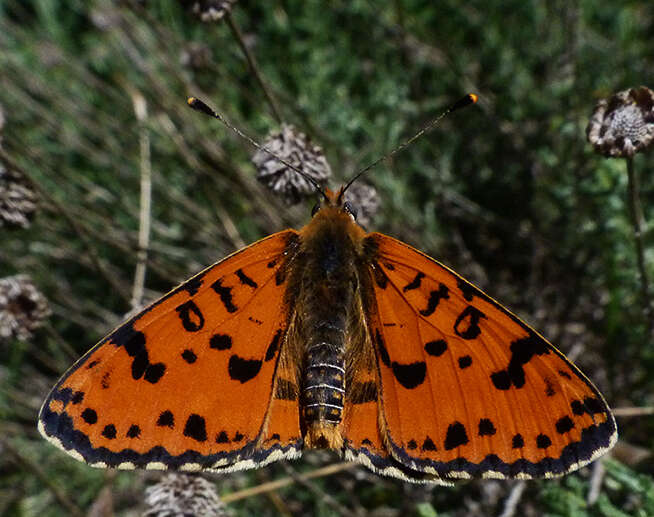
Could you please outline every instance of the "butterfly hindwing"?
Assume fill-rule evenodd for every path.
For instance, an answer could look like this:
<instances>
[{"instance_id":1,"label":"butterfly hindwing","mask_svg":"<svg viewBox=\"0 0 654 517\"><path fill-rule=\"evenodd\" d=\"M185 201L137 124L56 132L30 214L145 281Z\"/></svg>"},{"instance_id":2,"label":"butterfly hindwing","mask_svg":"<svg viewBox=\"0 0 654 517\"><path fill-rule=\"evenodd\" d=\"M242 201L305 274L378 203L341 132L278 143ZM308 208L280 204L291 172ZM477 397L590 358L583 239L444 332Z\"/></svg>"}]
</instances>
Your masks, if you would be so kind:
<instances>
[{"instance_id":1,"label":"butterfly hindwing","mask_svg":"<svg viewBox=\"0 0 654 517\"><path fill-rule=\"evenodd\" d=\"M198 469L232 469L253 467L281 457L297 456L301 447L298 396L274 397L277 363L286 338L289 311L284 302L287 263L297 240L297 232L290 230L273 235L235 253L205 270L169 293L113 332L77 362L57 384L44 403L39 418L39 429L48 439L77 458L97 466Z\"/></svg>"},{"instance_id":2,"label":"butterfly hindwing","mask_svg":"<svg viewBox=\"0 0 654 517\"><path fill-rule=\"evenodd\" d=\"M410 470L448 478L482 477L547 477L563 474L593 460L612 446L617 438L615 422L603 398L586 377L548 342L510 312L452 271L406 244L374 232L365 239L374 295L368 327L378 361L381 422L385 442L392 456Z\"/></svg>"}]
</instances>

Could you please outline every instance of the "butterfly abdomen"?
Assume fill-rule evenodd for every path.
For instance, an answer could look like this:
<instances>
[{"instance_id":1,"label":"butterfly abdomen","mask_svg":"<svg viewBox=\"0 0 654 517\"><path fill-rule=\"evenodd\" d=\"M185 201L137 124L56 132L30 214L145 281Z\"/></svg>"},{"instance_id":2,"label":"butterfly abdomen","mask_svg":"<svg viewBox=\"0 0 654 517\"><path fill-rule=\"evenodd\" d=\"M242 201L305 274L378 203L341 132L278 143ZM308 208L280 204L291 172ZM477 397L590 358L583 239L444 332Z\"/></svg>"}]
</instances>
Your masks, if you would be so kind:
<instances>
[{"instance_id":1,"label":"butterfly abdomen","mask_svg":"<svg viewBox=\"0 0 654 517\"><path fill-rule=\"evenodd\" d=\"M333 335L335 331L331 330L321 332L317 332L317 340L308 343L303 383L302 404L303 419L308 430L308 445L321 448L329 448L334 446L333 436L342 418L345 391L344 348L343 337Z\"/></svg>"},{"instance_id":2,"label":"butterfly abdomen","mask_svg":"<svg viewBox=\"0 0 654 517\"><path fill-rule=\"evenodd\" d=\"M303 250L305 266L300 284L298 306L303 308L301 319L301 331L304 347L304 357L302 373L302 388L301 411L305 434L305 446L310 447L340 449L343 442L339 429L342 420L345 394L345 352L347 328L356 288L355 253L353 242L345 228L354 224L349 217L334 218L316 217L303 236Z\"/></svg>"}]
</instances>

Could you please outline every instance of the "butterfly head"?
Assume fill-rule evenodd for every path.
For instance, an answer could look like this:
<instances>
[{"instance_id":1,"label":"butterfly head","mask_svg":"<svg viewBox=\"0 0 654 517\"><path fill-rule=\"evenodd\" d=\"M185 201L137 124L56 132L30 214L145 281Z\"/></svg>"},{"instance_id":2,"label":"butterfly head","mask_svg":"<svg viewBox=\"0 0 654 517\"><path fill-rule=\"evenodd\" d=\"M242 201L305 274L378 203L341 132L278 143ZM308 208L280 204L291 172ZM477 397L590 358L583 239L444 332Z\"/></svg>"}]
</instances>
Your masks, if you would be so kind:
<instances>
[{"instance_id":1,"label":"butterfly head","mask_svg":"<svg viewBox=\"0 0 654 517\"><path fill-rule=\"evenodd\" d=\"M357 208L349 202L345 200L345 187L341 187L338 191L333 191L328 188L324 188L322 192L323 196L314 206L312 210L312 217L346 217L355 223L357 218Z\"/></svg>"}]
</instances>

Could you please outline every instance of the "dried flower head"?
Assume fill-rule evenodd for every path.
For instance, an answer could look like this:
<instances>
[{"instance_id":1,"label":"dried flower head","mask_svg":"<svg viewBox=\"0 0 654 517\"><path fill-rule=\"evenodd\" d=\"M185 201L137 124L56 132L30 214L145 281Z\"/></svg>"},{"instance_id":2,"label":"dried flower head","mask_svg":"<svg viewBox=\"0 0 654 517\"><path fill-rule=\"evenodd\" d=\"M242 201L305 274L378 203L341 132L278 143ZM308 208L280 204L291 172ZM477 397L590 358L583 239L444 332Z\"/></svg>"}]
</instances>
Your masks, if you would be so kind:
<instances>
[{"instance_id":1,"label":"dried flower head","mask_svg":"<svg viewBox=\"0 0 654 517\"><path fill-rule=\"evenodd\" d=\"M213 22L218 21L224 17L231 9L237 0L200 0L194 2L192 8L193 13L200 17L201 21L206 22Z\"/></svg>"},{"instance_id":2,"label":"dried flower head","mask_svg":"<svg viewBox=\"0 0 654 517\"><path fill-rule=\"evenodd\" d=\"M322 148L311 143L310 139L304 134L295 130L291 125L283 124L281 130L270 133L263 145L273 153L301 170L320 184L324 184L331 175L331 170L323 153ZM277 194L283 196L287 203L292 204L299 202L302 197L311 195L315 193L315 188L311 183L270 154L262 150L258 150L253 157L252 160L257 169L257 179Z\"/></svg>"},{"instance_id":3,"label":"dried flower head","mask_svg":"<svg viewBox=\"0 0 654 517\"><path fill-rule=\"evenodd\" d=\"M25 228L29 227L30 222L33 217L37 207L37 196L31 186L22 175L5 167L0 161L0 228L4 225Z\"/></svg>"},{"instance_id":4,"label":"dried flower head","mask_svg":"<svg viewBox=\"0 0 654 517\"><path fill-rule=\"evenodd\" d=\"M370 224L377 212L380 205L380 199L376 190L373 186L360 182L354 182L345 193L345 200L351 204L357 212L357 221L361 226L365 227Z\"/></svg>"},{"instance_id":5,"label":"dried flower head","mask_svg":"<svg viewBox=\"0 0 654 517\"><path fill-rule=\"evenodd\" d=\"M587 127L587 138L597 152L606 156L617 157L630 157L652 145L654 141L654 92L643 86L619 92L607 99L602 99L596 106Z\"/></svg>"},{"instance_id":6,"label":"dried flower head","mask_svg":"<svg viewBox=\"0 0 654 517\"><path fill-rule=\"evenodd\" d=\"M46 298L37 290L28 275L16 275L0 279L0 339L7 339L14 337L23 340L29 339L33 333L51 313Z\"/></svg>"},{"instance_id":7,"label":"dried flower head","mask_svg":"<svg viewBox=\"0 0 654 517\"><path fill-rule=\"evenodd\" d=\"M228 515L226 508L218 496L213 484L198 475L174 473L166 474L157 484L146 489L146 501L147 508L143 515L145 517L174 517L190 515L200 517L220 517Z\"/></svg>"}]
</instances>

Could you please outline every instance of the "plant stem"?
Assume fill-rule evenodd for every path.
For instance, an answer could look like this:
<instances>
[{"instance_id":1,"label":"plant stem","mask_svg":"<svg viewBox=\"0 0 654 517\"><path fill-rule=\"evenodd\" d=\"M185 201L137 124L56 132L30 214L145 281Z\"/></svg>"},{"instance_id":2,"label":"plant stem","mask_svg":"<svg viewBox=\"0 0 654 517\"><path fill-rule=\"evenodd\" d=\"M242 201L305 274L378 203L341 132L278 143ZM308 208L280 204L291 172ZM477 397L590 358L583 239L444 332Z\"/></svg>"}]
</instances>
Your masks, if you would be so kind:
<instances>
[{"instance_id":1,"label":"plant stem","mask_svg":"<svg viewBox=\"0 0 654 517\"><path fill-rule=\"evenodd\" d=\"M639 188L637 176L634 169L632 156L626 158L628 177L629 199L629 204L633 227L636 247L637 260L640 276L642 296L645 305L644 310L648 328L650 336L654 329L653 313L648 280L645 264L643 237L644 218L639 196Z\"/></svg>"},{"instance_id":2,"label":"plant stem","mask_svg":"<svg viewBox=\"0 0 654 517\"><path fill-rule=\"evenodd\" d=\"M245 43L244 39L230 12L226 12L225 18L232 32L247 60L252 73L260 86L272 111L274 117L279 124L281 124L283 120L278 106L270 91L263 80L254 56L250 51Z\"/></svg>"},{"instance_id":3,"label":"plant stem","mask_svg":"<svg viewBox=\"0 0 654 517\"><path fill-rule=\"evenodd\" d=\"M132 311L136 311L142 306L148 254L151 220L151 196L152 184L151 179L152 175L149 130L146 124L147 114L147 105L145 100L139 92L132 92L132 97L135 113L139 124L140 142L140 174L141 182L139 228L137 261L134 278L131 303Z\"/></svg>"}]
</instances>

